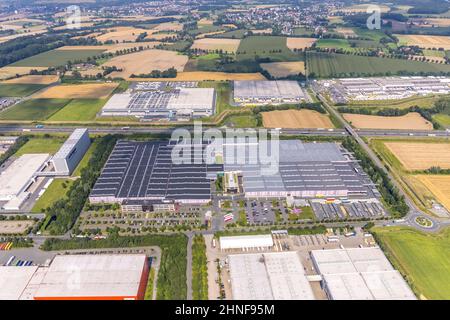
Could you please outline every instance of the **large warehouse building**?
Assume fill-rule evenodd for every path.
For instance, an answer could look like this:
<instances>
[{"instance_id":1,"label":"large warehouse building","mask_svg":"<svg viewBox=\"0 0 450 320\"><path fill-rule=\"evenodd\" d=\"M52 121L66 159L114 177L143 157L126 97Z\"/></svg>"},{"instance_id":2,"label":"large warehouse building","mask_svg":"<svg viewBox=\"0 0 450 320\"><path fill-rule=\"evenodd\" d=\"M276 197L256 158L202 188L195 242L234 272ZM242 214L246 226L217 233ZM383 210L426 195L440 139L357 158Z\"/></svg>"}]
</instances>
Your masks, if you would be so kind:
<instances>
[{"instance_id":1,"label":"large warehouse building","mask_svg":"<svg viewBox=\"0 0 450 320\"><path fill-rule=\"evenodd\" d=\"M313 250L311 253L312 260L316 269L322 276L323 286L329 298L335 300L407 300L416 299L414 294L399 272L395 270L389 262L380 248L374 247L367 248L355 248L324 250Z\"/></svg>"},{"instance_id":2,"label":"large warehouse building","mask_svg":"<svg viewBox=\"0 0 450 320\"><path fill-rule=\"evenodd\" d=\"M121 94L115 94L106 104L102 109L101 116L132 116L149 120L156 119L177 120L210 116L214 114L215 106L215 92L214 88L199 88L190 86L186 86L181 83L171 86L164 85L159 82L150 86L137 85L133 89Z\"/></svg>"},{"instance_id":3,"label":"large warehouse building","mask_svg":"<svg viewBox=\"0 0 450 320\"><path fill-rule=\"evenodd\" d=\"M73 172L89 148L91 142L89 136L88 129L75 129L74 131L66 141L61 147L57 153L52 157L51 162L53 165L55 175L64 175L68 176Z\"/></svg>"},{"instance_id":4,"label":"large warehouse building","mask_svg":"<svg viewBox=\"0 0 450 320\"><path fill-rule=\"evenodd\" d=\"M299 257L296 252L282 252L278 253L268 253L246 254L232 255L228 256L232 291L232 296L234 300L314 300L315 298L311 287L305 273Z\"/></svg>"},{"instance_id":5,"label":"large warehouse building","mask_svg":"<svg viewBox=\"0 0 450 320\"><path fill-rule=\"evenodd\" d=\"M144 298L148 277L148 258L144 255L63 255L55 257L49 267L0 267L0 299L18 300L140 300Z\"/></svg>"},{"instance_id":6,"label":"large warehouse building","mask_svg":"<svg viewBox=\"0 0 450 320\"><path fill-rule=\"evenodd\" d=\"M279 81L234 81L234 101L239 104L259 105L270 104L299 103L303 101L307 101L307 95L296 81L277 80Z\"/></svg>"}]
</instances>

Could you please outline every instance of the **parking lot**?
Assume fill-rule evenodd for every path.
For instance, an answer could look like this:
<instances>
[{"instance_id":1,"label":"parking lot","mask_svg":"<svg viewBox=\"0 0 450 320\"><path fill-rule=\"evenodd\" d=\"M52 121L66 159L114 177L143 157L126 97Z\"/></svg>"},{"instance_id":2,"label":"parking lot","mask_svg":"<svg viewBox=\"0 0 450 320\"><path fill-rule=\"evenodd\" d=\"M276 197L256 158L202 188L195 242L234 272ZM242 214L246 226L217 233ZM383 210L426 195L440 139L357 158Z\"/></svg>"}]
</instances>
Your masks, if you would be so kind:
<instances>
[{"instance_id":1,"label":"parking lot","mask_svg":"<svg viewBox=\"0 0 450 320\"><path fill-rule=\"evenodd\" d=\"M316 201L311 201L314 212L319 220L332 219L364 218L375 218L387 216L386 212L380 203L376 201L354 201L350 203L330 203L332 204Z\"/></svg>"}]
</instances>

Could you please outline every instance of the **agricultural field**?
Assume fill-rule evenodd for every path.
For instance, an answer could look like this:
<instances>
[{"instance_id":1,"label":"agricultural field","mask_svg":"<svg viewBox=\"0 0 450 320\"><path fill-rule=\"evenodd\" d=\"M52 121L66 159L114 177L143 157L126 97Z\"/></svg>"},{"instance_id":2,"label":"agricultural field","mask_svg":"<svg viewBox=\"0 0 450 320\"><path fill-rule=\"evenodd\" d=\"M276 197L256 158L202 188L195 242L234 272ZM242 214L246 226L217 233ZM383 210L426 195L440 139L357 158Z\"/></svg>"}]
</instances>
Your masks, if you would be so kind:
<instances>
[{"instance_id":1,"label":"agricultural field","mask_svg":"<svg viewBox=\"0 0 450 320\"><path fill-rule=\"evenodd\" d=\"M194 71L192 72L179 72L175 79L166 78L144 79L134 78L129 80L136 81L224 81L247 80L267 80L261 73L234 73L216 72L212 72Z\"/></svg>"},{"instance_id":2,"label":"agricultural field","mask_svg":"<svg viewBox=\"0 0 450 320\"><path fill-rule=\"evenodd\" d=\"M0 80L11 79L9 78L14 78L18 75L20 76L29 74L31 70L33 70L42 71L48 69L45 67L18 67L6 66L1 68L0 69Z\"/></svg>"},{"instance_id":3,"label":"agricultural field","mask_svg":"<svg viewBox=\"0 0 450 320\"><path fill-rule=\"evenodd\" d=\"M103 53L116 53L117 51L131 49L142 47L145 49L149 49L161 43L159 42L147 42L143 43L119 43L107 45L100 45L102 46L97 45L75 46L65 46L55 49L57 51L63 51L84 50L102 50Z\"/></svg>"},{"instance_id":4,"label":"agricultural field","mask_svg":"<svg viewBox=\"0 0 450 320\"><path fill-rule=\"evenodd\" d=\"M336 27L336 32L342 35L347 38L352 38L357 37L357 35L353 29L351 28L342 27L338 27L337 29Z\"/></svg>"},{"instance_id":5,"label":"agricultural field","mask_svg":"<svg viewBox=\"0 0 450 320\"><path fill-rule=\"evenodd\" d=\"M417 130L433 130L433 125L419 114L417 113L408 113L407 115L401 116L392 117L384 116L364 115L360 114L343 114L343 117L354 127L360 129L374 129Z\"/></svg>"},{"instance_id":6,"label":"agricultural field","mask_svg":"<svg viewBox=\"0 0 450 320\"><path fill-rule=\"evenodd\" d=\"M8 84L0 83L0 97L23 97L28 96L46 87L46 85L34 84Z\"/></svg>"},{"instance_id":7,"label":"agricultural field","mask_svg":"<svg viewBox=\"0 0 450 320\"><path fill-rule=\"evenodd\" d=\"M135 42L139 35L143 33L152 33L148 31L150 30L140 28L130 27L117 27L105 30L107 32L96 37L97 40L101 42L111 41L120 43L125 42Z\"/></svg>"},{"instance_id":8,"label":"agricultural field","mask_svg":"<svg viewBox=\"0 0 450 320\"><path fill-rule=\"evenodd\" d=\"M151 49L115 57L103 64L103 66L115 66L124 71L120 71L111 73L111 77L117 77L127 79L129 79L132 74L136 75L149 73L154 70L159 70L163 71L173 67L179 71L183 71L184 67L188 61L188 57L173 51Z\"/></svg>"},{"instance_id":9,"label":"agricultural field","mask_svg":"<svg viewBox=\"0 0 450 320\"><path fill-rule=\"evenodd\" d=\"M73 184L73 180L67 179L54 179L53 181L41 197L37 201L33 207L31 211L34 213L41 213L45 212L45 209L52 206L55 202L66 197L66 194L70 188L71 184Z\"/></svg>"},{"instance_id":10,"label":"agricultural field","mask_svg":"<svg viewBox=\"0 0 450 320\"><path fill-rule=\"evenodd\" d=\"M104 105L108 99L76 99L68 103L65 107L54 114L48 119L49 122L56 121L54 122L73 121L90 121L95 120L97 113L101 111L101 109Z\"/></svg>"},{"instance_id":11,"label":"agricultural field","mask_svg":"<svg viewBox=\"0 0 450 320\"><path fill-rule=\"evenodd\" d=\"M286 40L286 44L289 49L292 50L296 49L299 50L303 50L307 48L309 48L318 40L315 38L302 38L288 37Z\"/></svg>"},{"instance_id":12,"label":"agricultural field","mask_svg":"<svg viewBox=\"0 0 450 320\"><path fill-rule=\"evenodd\" d=\"M444 114L438 114L433 116L433 119L439 123L442 126L446 128L450 128L450 115Z\"/></svg>"},{"instance_id":13,"label":"agricultural field","mask_svg":"<svg viewBox=\"0 0 450 320\"><path fill-rule=\"evenodd\" d=\"M303 61L295 61L291 62L281 62L261 63L260 66L272 76L276 78L280 78L287 77L291 75L305 74L305 65Z\"/></svg>"},{"instance_id":14,"label":"agricultural field","mask_svg":"<svg viewBox=\"0 0 450 320\"><path fill-rule=\"evenodd\" d=\"M40 121L45 120L60 110L71 101L68 99L31 99L17 104L5 110L0 113L0 120L26 120L33 121L38 120Z\"/></svg>"},{"instance_id":15,"label":"agricultural field","mask_svg":"<svg viewBox=\"0 0 450 320\"><path fill-rule=\"evenodd\" d=\"M106 50L98 48L100 49L83 50L85 49L69 50L52 50L18 61L8 66L9 67L29 67L34 70L37 67L41 67L45 68L52 67L56 67L66 65L69 61L84 60L90 57L98 55L104 52Z\"/></svg>"},{"instance_id":16,"label":"agricultural field","mask_svg":"<svg viewBox=\"0 0 450 320\"><path fill-rule=\"evenodd\" d=\"M335 128L328 116L317 112L312 110L282 110L278 111L262 112L263 122L263 126L266 128L274 128L295 129L318 128L328 129Z\"/></svg>"},{"instance_id":17,"label":"agricultural field","mask_svg":"<svg viewBox=\"0 0 450 320\"><path fill-rule=\"evenodd\" d=\"M237 39L229 39L209 38L199 39L195 40L191 48L192 49L198 49L208 51L212 51L221 50L226 53L234 53L238 50L241 40Z\"/></svg>"},{"instance_id":18,"label":"agricultural field","mask_svg":"<svg viewBox=\"0 0 450 320\"><path fill-rule=\"evenodd\" d=\"M374 228L373 230L388 258L393 264L406 278L419 298L426 299L450 299L450 256L450 228L445 229L439 233L425 233L406 227L390 227L388 228Z\"/></svg>"},{"instance_id":19,"label":"agricultural field","mask_svg":"<svg viewBox=\"0 0 450 320\"><path fill-rule=\"evenodd\" d=\"M401 142L385 142L384 144L388 149L400 162L405 170L411 171L418 170L426 170L434 166L435 167L439 166L443 169L450 169L450 143Z\"/></svg>"},{"instance_id":20,"label":"agricultural field","mask_svg":"<svg viewBox=\"0 0 450 320\"><path fill-rule=\"evenodd\" d=\"M87 83L83 84L79 84L69 85L63 84L56 86L51 87L43 91L36 96L36 98L41 99L104 99L108 97L117 87L119 83Z\"/></svg>"},{"instance_id":21,"label":"agricultural field","mask_svg":"<svg viewBox=\"0 0 450 320\"><path fill-rule=\"evenodd\" d=\"M51 84L59 81L59 76L53 75L27 75L17 78L15 78L1 82L0 84L23 84L42 85L49 85Z\"/></svg>"},{"instance_id":22,"label":"agricultural field","mask_svg":"<svg viewBox=\"0 0 450 320\"><path fill-rule=\"evenodd\" d=\"M298 61L302 60L301 56L291 51L287 46L287 42L286 37L276 36L249 36L242 40L237 51L237 60L254 60L257 55L260 58L270 58L276 62L281 61Z\"/></svg>"},{"instance_id":23,"label":"agricultural field","mask_svg":"<svg viewBox=\"0 0 450 320\"><path fill-rule=\"evenodd\" d=\"M310 76L315 76L319 78L349 76L368 76L383 75L389 73L393 75L400 72L420 73L421 72L433 72L437 73L444 72L450 72L450 65L432 64L424 62L413 61L397 59L362 56L326 53L307 52L307 64Z\"/></svg>"},{"instance_id":24,"label":"agricultural field","mask_svg":"<svg viewBox=\"0 0 450 320\"><path fill-rule=\"evenodd\" d=\"M450 213L450 175L416 175L415 177L430 191L440 204L442 204Z\"/></svg>"},{"instance_id":25,"label":"agricultural field","mask_svg":"<svg viewBox=\"0 0 450 320\"><path fill-rule=\"evenodd\" d=\"M442 48L446 50L450 50L450 37L446 36L441 36L419 35L394 35L400 40L400 44L413 45L428 49L433 48L437 49Z\"/></svg>"}]
</instances>

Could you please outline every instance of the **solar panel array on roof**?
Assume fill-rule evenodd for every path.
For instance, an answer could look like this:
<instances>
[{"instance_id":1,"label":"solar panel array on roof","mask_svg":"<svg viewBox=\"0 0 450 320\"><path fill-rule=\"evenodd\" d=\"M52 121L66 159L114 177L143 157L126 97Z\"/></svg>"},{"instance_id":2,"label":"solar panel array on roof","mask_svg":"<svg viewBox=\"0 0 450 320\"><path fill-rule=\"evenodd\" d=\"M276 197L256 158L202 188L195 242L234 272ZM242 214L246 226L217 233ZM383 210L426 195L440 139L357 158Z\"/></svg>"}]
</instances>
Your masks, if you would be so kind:
<instances>
[{"instance_id":1,"label":"solar panel array on roof","mask_svg":"<svg viewBox=\"0 0 450 320\"><path fill-rule=\"evenodd\" d=\"M115 147L90 195L91 202L112 201L120 202L125 199L169 199L192 202L203 202L211 200L210 176L215 176L219 171L223 171L223 166L214 164L210 165L203 163L196 164L193 160L203 155L193 151L191 164L174 164L171 157L172 150L175 144L167 141L138 142L132 141L119 141ZM206 145L201 145L200 153Z\"/></svg>"}]
</instances>

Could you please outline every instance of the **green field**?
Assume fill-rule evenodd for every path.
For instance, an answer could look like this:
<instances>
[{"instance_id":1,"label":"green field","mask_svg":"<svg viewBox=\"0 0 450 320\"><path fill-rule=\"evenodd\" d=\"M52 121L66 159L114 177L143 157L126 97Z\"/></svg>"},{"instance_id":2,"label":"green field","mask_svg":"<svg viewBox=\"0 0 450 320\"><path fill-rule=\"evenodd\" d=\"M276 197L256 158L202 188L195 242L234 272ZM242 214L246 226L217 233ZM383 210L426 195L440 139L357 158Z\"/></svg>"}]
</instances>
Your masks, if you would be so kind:
<instances>
[{"instance_id":1,"label":"green field","mask_svg":"<svg viewBox=\"0 0 450 320\"><path fill-rule=\"evenodd\" d=\"M22 60L16 62L8 66L23 67L55 67L62 66L66 64L70 61L83 60L100 54L104 52L104 49L97 49L93 50L54 50L45 52Z\"/></svg>"},{"instance_id":2,"label":"green field","mask_svg":"<svg viewBox=\"0 0 450 320\"><path fill-rule=\"evenodd\" d=\"M15 153L15 156L20 156L24 154L35 153L44 153L55 154L59 149L68 137L52 137L50 138L40 137L38 138L32 138L23 146Z\"/></svg>"},{"instance_id":3,"label":"green field","mask_svg":"<svg viewBox=\"0 0 450 320\"><path fill-rule=\"evenodd\" d=\"M433 64L429 63L405 60L397 59L362 56L329 53L307 52L307 65L311 76L315 76L320 78L333 77L364 76L387 75L393 75L401 73L413 73L428 72L433 73L450 72L450 65Z\"/></svg>"},{"instance_id":4,"label":"green field","mask_svg":"<svg viewBox=\"0 0 450 320\"><path fill-rule=\"evenodd\" d=\"M302 56L294 53L287 47L286 42L286 37L276 36L250 36L242 40L238 48L236 56L238 60L253 60L257 57L262 58L268 58L274 61L297 61L302 60Z\"/></svg>"},{"instance_id":5,"label":"green field","mask_svg":"<svg viewBox=\"0 0 450 320\"><path fill-rule=\"evenodd\" d=\"M74 180L64 179L54 179L53 181L41 197L37 201L32 209L32 213L44 213L45 209L49 207L58 200L64 198Z\"/></svg>"},{"instance_id":6,"label":"green field","mask_svg":"<svg viewBox=\"0 0 450 320\"><path fill-rule=\"evenodd\" d=\"M248 115L238 115L232 116L230 117L225 120L225 124L229 127L244 128L252 128L257 126L257 121L253 115L254 114L250 114Z\"/></svg>"},{"instance_id":7,"label":"green field","mask_svg":"<svg viewBox=\"0 0 450 320\"><path fill-rule=\"evenodd\" d=\"M66 99L34 99L30 100L27 100L12 107L0 113L0 120L45 120L47 119L67 105L71 101Z\"/></svg>"},{"instance_id":8,"label":"green field","mask_svg":"<svg viewBox=\"0 0 450 320\"><path fill-rule=\"evenodd\" d=\"M450 299L450 228L445 229L444 231L438 234L427 234L405 227L375 228L374 231L388 257L393 264L407 279L418 296L428 299Z\"/></svg>"},{"instance_id":9,"label":"green field","mask_svg":"<svg viewBox=\"0 0 450 320\"><path fill-rule=\"evenodd\" d=\"M321 48L326 48L345 49L350 49L350 43L348 40L342 39L321 39L316 42L316 47Z\"/></svg>"},{"instance_id":10,"label":"green field","mask_svg":"<svg viewBox=\"0 0 450 320\"><path fill-rule=\"evenodd\" d=\"M434 115L433 118L435 120L442 126L446 128L450 128L450 115L444 114L436 114L438 115Z\"/></svg>"},{"instance_id":11,"label":"green field","mask_svg":"<svg viewBox=\"0 0 450 320\"><path fill-rule=\"evenodd\" d=\"M106 102L106 100L102 99L77 99L70 102L63 108L51 116L48 120L51 121L86 121L95 120L97 113L99 112Z\"/></svg>"},{"instance_id":12,"label":"green field","mask_svg":"<svg viewBox=\"0 0 450 320\"><path fill-rule=\"evenodd\" d=\"M0 97L23 97L28 96L46 87L46 85L34 84L0 84Z\"/></svg>"},{"instance_id":13,"label":"green field","mask_svg":"<svg viewBox=\"0 0 450 320\"><path fill-rule=\"evenodd\" d=\"M81 175L81 172L83 168L84 168L88 165L94 151L98 145L98 140L94 140L84 156L72 174L73 177L76 177Z\"/></svg>"}]
</instances>

